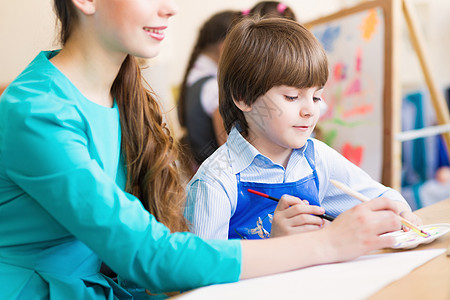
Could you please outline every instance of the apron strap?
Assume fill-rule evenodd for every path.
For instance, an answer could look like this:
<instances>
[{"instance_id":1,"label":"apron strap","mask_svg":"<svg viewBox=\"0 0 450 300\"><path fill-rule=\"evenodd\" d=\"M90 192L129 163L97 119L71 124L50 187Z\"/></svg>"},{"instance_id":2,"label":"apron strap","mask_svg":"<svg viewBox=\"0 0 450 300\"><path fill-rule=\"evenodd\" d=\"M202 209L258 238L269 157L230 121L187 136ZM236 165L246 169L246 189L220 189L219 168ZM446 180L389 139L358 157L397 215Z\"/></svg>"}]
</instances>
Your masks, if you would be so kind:
<instances>
[{"instance_id":1,"label":"apron strap","mask_svg":"<svg viewBox=\"0 0 450 300\"><path fill-rule=\"evenodd\" d=\"M307 145L304 154L306 159L312 170L315 182L318 190L319 190L319 182L317 172L315 166L315 157L314 144L312 140L310 139L307 140Z\"/></svg>"}]
</instances>

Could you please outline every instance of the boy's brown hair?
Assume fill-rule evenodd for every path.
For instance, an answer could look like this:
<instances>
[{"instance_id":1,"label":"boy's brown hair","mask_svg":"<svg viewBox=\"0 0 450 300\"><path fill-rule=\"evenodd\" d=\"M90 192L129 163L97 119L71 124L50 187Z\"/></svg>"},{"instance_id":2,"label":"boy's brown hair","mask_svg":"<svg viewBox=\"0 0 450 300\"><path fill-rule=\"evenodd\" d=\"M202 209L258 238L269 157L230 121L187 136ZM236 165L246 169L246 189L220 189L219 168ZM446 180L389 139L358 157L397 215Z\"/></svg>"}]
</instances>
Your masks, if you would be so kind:
<instances>
[{"instance_id":1,"label":"boy's brown hair","mask_svg":"<svg viewBox=\"0 0 450 300\"><path fill-rule=\"evenodd\" d=\"M218 80L219 88L219 109L224 122L225 129L229 133L234 124L238 123L243 137L248 135L248 125L242 111L235 105L234 101L241 101L249 106L273 87L284 85L298 88L321 87L326 83L328 76L328 66L326 54L323 48L314 36L305 27L294 21L283 18L244 18L230 30L224 44L224 49L219 64Z\"/></svg>"}]
</instances>

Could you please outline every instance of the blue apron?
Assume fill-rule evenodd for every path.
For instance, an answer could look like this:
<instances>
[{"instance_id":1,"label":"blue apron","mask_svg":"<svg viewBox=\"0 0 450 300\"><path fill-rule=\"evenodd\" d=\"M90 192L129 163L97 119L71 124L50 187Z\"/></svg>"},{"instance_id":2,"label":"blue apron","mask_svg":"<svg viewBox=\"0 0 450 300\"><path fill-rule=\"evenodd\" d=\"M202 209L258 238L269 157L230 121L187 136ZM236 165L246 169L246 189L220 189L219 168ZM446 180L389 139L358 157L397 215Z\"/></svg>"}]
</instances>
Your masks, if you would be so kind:
<instances>
[{"instance_id":1,"label":"blue apron","mask_svg":"<svg viewBox=\"0 0 450 300\"><path fill-rule=\"evenodd\" d=\"M249 188L264 193L273 197L280 198L285 194L293 195L303 200L308 200L310 205L315 205L320 206L318 194L319 188L318 178L315 166L314 151L314 146L312 141L308 139L308 144L304 153L306 159L312 170L311 174L295 182L283 183L268 183L246 182L241 182L239 173L236 175L238 196L236 210L230 220L228 239L262 239L270 237L273 214L278 203L275 201L248 192Z\"/></svg>"}]
</instances>

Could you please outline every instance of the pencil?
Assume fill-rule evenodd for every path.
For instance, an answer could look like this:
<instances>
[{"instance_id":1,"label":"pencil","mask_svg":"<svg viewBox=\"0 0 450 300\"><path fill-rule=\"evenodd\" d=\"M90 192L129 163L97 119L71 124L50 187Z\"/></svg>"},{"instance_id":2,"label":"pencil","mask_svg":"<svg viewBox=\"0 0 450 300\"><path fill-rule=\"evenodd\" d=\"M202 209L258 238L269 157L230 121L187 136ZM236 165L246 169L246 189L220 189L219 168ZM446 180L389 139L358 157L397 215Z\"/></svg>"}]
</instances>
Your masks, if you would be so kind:
<instances>
[{"instance_id":1,"label":"pencil","mask_svg":"<svg viewBox=\"0 0 450 300\"><path fill-rule=\"evenodd\" d=\"M248 189L248 192L273 200L277 202L281 200L280 199L273 197L261 192L250 189ZM321 218L330 221L332 221L336 218L332 216L325 213L326 214L319 215L315 215Z\"/></svg>"},{"instance_id":2,"label":"pencil","mask_svg":"<svg viewBox=\"0 0 450 300\"><path fill-rule=\"evenodd\" d=\"M344 184L336 180L330 179L330 182L335 186L343 191L349 195L361 201L362 202L366 202L372 200L360 193L351 189L351 188ZM417 227L411 223L407 220L400 216L399 217L403 225L407 227L418 234L423 237L428 237L431 235L430 234Z\"/></svg>"}]
</instances>

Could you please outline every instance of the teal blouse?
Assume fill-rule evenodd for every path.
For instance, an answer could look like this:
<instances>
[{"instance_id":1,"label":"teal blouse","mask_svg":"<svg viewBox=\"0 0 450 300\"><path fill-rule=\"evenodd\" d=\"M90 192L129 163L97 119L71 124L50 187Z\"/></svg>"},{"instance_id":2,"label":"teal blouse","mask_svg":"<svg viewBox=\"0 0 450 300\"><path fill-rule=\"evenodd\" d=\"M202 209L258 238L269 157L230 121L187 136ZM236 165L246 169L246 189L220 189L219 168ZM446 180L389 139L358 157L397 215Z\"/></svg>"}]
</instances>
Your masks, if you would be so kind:
<instances>
[{"instance_id":1,"label":"teal blouse","mask_svg":"<svg viewBox=\"0 0 450 300\"><path fill-rule=\"evenodd\" d=\"M47 299L99 299L128 298L129 294L98 272L102 260L122 277L154 292L186 290L210 284L238 281L241 269L241 247L239 241L205 241L190 233L172 233L144 209L138 199L124 191L126 170L121 160L119 112L117 106L106 108L87 100L68 79L49 60L57 51L40 53L35 59L4 92L0 100L0 299Z\"/></svg>"}]
</instances>

